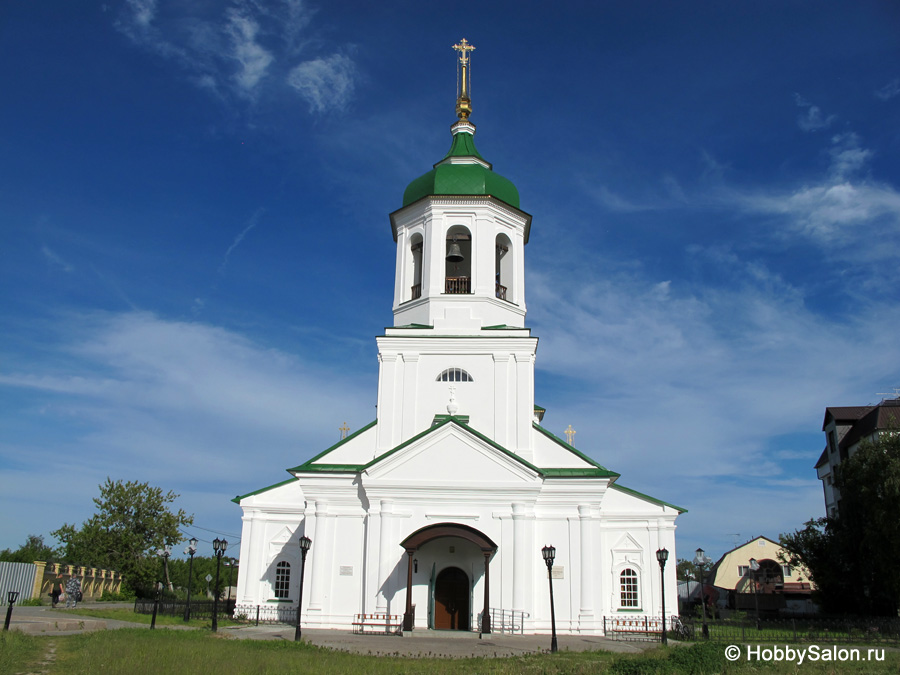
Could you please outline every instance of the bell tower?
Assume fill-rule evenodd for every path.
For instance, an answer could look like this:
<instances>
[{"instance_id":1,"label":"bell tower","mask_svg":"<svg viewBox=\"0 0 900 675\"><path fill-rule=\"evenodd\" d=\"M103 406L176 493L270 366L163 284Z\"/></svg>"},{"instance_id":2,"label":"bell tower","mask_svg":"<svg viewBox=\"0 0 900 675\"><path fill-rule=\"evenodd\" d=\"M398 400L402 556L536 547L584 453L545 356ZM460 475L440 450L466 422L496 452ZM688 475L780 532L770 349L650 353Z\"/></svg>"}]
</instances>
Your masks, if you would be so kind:
<instances>
[{"instance_id":1,"label":"bell tower","mask_svg":"<svg viewBox=\"0 0 900 675\"><path fill-rule=\"evenodd\" d=\"M378 446L385 451L429 428L436 415L456 415L478 431L528 460L533 416L533 364L537 341L525 326L524 248L529 236L532 216L520 210L519 194L512 182L493 171L492 165L481 156L474 144L475 126L471 121L471 58L475 47L464 39L452 47L457 53L457 120L451 127L451 145L447 154L426 173L412 181L404 191L402 207L390 215L393 238L397 245L393 306L394 324L378 341L380 366L378 405Z\"/></svg>"},{"instance_id":2,"label":"bell tower","mask_svg":"<svg viewBox=\"0 0 900 675\"><path fill-rule=\"evenodd\" d=\"M464 316L483 326L524 326L525 313L524 280L524 247L528 240L532 217L519 209L519 194L512 182L493 171L492 165L481 156L474 144L475 126L469 119L472 109L470 78L471 53L475 48L464 39L452 47L459 53L457 61L458 77L456 111L458 119L451 127L451 149L430 171L411 182L404 192L403 207L390 215L397 251L393 310L396 326L416 324L435 326Z\"/></svg>"}]
</instances>

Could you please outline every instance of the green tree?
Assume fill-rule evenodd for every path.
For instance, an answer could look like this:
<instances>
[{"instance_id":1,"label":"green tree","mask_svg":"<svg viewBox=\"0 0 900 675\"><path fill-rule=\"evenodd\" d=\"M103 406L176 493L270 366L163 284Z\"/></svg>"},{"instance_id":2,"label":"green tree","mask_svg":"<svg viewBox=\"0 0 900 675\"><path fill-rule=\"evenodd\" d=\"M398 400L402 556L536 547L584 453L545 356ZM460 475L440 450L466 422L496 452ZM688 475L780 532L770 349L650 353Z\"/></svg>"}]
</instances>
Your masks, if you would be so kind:
<instances>
[{"instance_id":1,"label":"green tree","mask_svg":"<svg viewBox=\"0 0 900 675\"><path fill-rule=\"evenodd\" d=\"M900 602L900 575L896 574L897 562L900 558L900 432L892 430L881 432L876 439L861 442L855 453L836 467L834 483L840 494L838 517L808 521L803 529L780 537L782 547L786 550L785 561L793 565L801 563L806 566L819 591L818 598L827 611L896 615Z\"/></svg>"},{"instance_id":2,"label":"green tree","mask_svg":"<svg viewBox=\"0 0 900 675\"><path fill-rule=\"evenodd\" d=\"M123 574L125 585L137 594L148 596L163 573L157 551L167 545L175 545L183 539L180 528L193 524L193 517L180 509L174 511L169 507L179 496L145 483L116 481L108 479L99 486L100 496L93 499L97 512L79 528L68 523L51 533L62 545L65 560L70 563L113 569Z\"/></svg>"},{"instance_id":3,"label":"green tree","mask_svg":"<svg viewBox=\"0 0 900 675\"><path fill-rule=\"evenodd\" d=\"M676 573L678 581L688 581L692 580L694 581L698 580L697 569L693 562L687 559L679 558L676 565Z\"/></svg>"},{"instance_id":4,"label":"green tree","mask_svg":"<svg viewBox=\"0 0 900 675\"><path fill-rule=\"evenodd\" d=\"M0 551L0 561L7 562L11 562L32 563L36 561L55 562L58 558L57 552L52 548L46 545L42 535L29 534L25 543L18 549L14 551L7 549Z\"/></svg>"}]
</instances>

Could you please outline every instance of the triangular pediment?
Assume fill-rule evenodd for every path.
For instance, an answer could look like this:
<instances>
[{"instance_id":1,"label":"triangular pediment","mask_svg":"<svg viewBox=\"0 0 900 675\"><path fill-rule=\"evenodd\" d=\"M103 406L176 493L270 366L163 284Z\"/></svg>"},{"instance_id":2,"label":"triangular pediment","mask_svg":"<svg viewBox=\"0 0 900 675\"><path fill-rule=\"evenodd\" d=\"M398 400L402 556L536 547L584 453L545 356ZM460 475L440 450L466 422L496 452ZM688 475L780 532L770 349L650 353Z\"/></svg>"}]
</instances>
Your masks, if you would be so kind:
<instances>
[{"instance_id":1,"label":"triangular pediment","mask_svg":"<svg viewBox=\"0 0 900 675\"><path fill-rule=\"evenodd\" d=\"M540 481L541 475L538 469L511 452L456 421L448 420L419 435L378 458L365 467L364 473L372 479L406 482L420 482L430 484L442 484L491 485Z\"/></svg>"}]
</instances>

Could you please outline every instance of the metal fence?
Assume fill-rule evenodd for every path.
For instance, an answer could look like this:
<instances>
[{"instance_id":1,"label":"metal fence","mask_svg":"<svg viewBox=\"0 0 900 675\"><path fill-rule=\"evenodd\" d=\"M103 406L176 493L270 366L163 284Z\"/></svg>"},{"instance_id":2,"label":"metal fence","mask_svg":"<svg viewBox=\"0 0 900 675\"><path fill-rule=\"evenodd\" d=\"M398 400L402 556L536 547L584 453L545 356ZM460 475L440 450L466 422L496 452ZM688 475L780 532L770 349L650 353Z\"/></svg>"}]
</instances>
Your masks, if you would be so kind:
<instances>
[{"instance_id":1,"label":"metal fence","mask_svg":"<svg viewBox=\"0 0 900 675\"><path fill-rule=\"evenodd\" d=\"M847 643L851 642L900 644L900 619L883 617L806 618L762 619L757 623L755 619L731 620L710 620L706 621L708 638L704 638L703 619L681 617L687 630L684 636L695 641L704 639L727 642L789 642L796 643L811 642Z\"/></svg>"},{"instance_id":2,"label":"metal fence","mask_svg":"<svg viewBox=\"0 0 900 675\"><path fill-rule=\"evenodd\" d=\"M0 604L7 604L8 591L18 591L17 605L31 598L34 590L37 566L31 563L0 562L0 599Z\"/></svg>"},{"instance_id":3,"label":"metal fence","mask_svg":"<svg viewBox=\"0 0 900 675\"><path fill-rule=\"evenodd\" d=\"M187 607L187 602L183 600L174 600L164 599L159 601L157 613L159 615L183 617ZM196 601L192 600L190 604L190 616L194 619L212 619L214 608L214 602L209 600ZM218 618L233 618L236 600L221 600L218 604ZM134 612L140 614L152 614L155 601L151 599L135 599Z\"/></svg>"}]
</instances>

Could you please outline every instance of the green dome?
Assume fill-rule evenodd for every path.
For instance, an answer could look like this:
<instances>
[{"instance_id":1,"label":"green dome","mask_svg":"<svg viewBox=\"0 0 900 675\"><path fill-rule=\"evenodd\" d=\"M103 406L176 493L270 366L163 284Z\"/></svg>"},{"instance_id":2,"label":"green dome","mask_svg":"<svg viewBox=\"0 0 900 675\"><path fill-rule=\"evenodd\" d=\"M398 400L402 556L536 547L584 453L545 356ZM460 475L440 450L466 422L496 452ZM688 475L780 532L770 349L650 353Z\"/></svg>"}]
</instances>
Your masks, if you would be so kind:
<instances>
[{"instance_id":1,"label":"green dome","mask_svg":"<svg viewBox=\"0 0 900 675\"><path fill-rule=\"evenodd\" d=\"M412 181L405 190L403 200L404 207L426 196L435 195L490 195L518 209L520 204L518 191L512 182L496 173L489 166L484 166L481 162L487 164L475 148L473 135L466 131L458 131L454 136L451 148L443 160L430 171ZM455 158L470 158L472 162L456 163L447 161Z\"/></svg>"}]
</instances>

